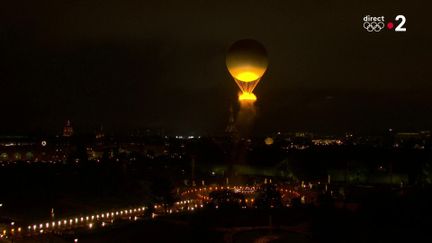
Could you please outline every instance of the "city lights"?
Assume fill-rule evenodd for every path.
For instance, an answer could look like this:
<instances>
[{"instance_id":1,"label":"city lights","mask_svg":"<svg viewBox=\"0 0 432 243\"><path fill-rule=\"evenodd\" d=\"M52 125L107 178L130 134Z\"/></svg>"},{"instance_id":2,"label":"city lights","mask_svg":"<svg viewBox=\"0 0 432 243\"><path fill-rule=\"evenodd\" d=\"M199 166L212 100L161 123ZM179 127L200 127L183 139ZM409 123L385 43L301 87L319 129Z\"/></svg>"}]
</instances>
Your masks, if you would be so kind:
<instances>
[{"instance_id":1,"label":"city lights","mask_svg":"<svg viewBox=\"0 0 432 243\"><path fill-rule=\"evenodd\" d=\"M33 224L33 226L28 226L26 229L36 231L34 230L39 229L39 233L51 232L55 228L58 230L83 227L85 224L90 229L94 228L94 223L101 219L110 218L123 217L123 215L132 215L132 217L124 216L134 221L139 220L138 216L144 212L145 207L135 207L126 209L98 214L87 215L66 219L38 224ZM240 193L249 194L255 190L255 187L234 186L228 187L215 185L208 188L195 188L185 191L188 193L183 195L188 196L182 200L175 202L173 207L165 210L166 205L159 205L155 204L154 207L157 213L152 213L150 217L156 218L158 214L171 214L176 212L180 212L185 209L190 212L193 212L198 209L204 207L205 203L208 203L209 197L201 194L203 192L207 190L210 192L227 190L229 188ZM287 193L293 191L286 188L278 188L283 193ZM249 202L253 203L254 199L244 198L248 206ZM108 226L105 221L101 221L100 223L102 227ZM16 231L21 232L21 227L18 227ZM192 197L197 197L202 199L192 199ZM219 204L214 207L219 209ZM11 232L15 232L15 229L11 229ZM179 206L181 205L187 205L187 207ZM240 204L243 200L238 200ZM2 235L7 235L7 231ZM115 221L111 220L111 224ZM11 225L16 224L12 222ZM305 200L303 196L302 200ZM242 206L243 208L247 206Z\"/></svg>"}]
</instances>

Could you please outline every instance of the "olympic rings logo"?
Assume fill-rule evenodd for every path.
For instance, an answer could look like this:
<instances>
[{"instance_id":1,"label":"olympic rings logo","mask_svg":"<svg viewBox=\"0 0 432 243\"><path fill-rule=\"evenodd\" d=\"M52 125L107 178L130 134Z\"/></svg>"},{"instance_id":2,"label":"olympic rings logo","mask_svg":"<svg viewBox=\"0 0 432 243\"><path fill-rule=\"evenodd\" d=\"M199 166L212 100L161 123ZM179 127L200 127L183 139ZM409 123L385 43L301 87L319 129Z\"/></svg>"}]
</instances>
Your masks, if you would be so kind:
<instances>
[{"instance_id":1,"label":"olympic rings logo","mask_svg":"<svg viewBox=\"0 0 432 243\"><path fill-rule=\"evenodd\" d=\"M365 29L369 32L380 32L385 26L384 22L369 22L365 21L363 24L364 29Z\"/></svg>"}]
</instances>

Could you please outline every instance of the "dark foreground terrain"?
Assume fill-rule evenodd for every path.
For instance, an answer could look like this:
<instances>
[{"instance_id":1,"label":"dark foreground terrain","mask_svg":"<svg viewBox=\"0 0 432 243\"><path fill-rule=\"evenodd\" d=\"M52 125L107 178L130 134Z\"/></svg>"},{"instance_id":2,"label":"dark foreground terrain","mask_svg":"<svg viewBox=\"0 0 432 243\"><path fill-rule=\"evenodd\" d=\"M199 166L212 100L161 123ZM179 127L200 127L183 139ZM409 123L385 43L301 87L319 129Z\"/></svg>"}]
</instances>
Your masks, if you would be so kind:
<instances>
[{"instance_id":1,"label":"dark foreground terrain","mask_svg":"<svg viewBox=\"0 0 432 243\"><path fill-rule=\"evenodd\" d=\"M389 190L371 190L369 195L358 199L358 202L343 205L322 199L320 206L300 206L296 208L266 209L204 209L193 213L147 219L133 223L99 229L93 231L77 232L72 235L46 235L36 238L21 240L17 242L72 242L76 237L81 242L430 242L432 238L429 232L430 228L432 198L430 189L395 191Z\"/></svg>"}]
</instances>

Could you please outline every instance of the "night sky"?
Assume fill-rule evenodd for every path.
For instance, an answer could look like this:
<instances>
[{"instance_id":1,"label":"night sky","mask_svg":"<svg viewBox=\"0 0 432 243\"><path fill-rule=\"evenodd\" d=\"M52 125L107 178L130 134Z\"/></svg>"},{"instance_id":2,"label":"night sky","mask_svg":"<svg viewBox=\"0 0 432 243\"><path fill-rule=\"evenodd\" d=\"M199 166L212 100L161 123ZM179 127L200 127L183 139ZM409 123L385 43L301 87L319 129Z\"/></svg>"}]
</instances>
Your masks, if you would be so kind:
<instances>
[{"instance_id":1,"label":"night sky","mask_svg":"<svg viewBox=\"0 0 432 243\"><path fill-rule=\"evenodd\" d=\"M70 0L66 1L3 1L0 12L0 134L52 133L60 132L66 119L71 119L76 130L86 132L93 131L102 124L107 131L126 132L134 129L163 128L172 133L203 134L222 132L227 123L229 106L237 102L237 87L225 68L225 54L230 44L239 39L252 38L264 43L269 53L269 69L256 89L258 113L254 132L259 133L302 130L327 133L338 132L374 132L392 128L403 131L432 128L432 42L430 10L430 1L289 1L285 0L237 1L231 0L209 1L161 1ZM399 14L407 16L406 34L387 30L380 33L368 33L362 28L363 16L368 14L374 16L384 15L387 21Z\"/></svg>"}]
</instances>

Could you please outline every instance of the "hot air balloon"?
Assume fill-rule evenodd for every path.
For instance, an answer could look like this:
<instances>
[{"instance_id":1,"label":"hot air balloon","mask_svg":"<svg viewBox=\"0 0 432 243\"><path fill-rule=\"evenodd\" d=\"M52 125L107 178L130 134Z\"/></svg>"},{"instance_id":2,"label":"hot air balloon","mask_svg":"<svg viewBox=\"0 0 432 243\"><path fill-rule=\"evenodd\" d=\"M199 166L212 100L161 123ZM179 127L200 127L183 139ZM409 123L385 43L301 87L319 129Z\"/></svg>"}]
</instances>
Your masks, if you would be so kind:
<instances>
[{"instance_id":1,"label":"hot air balloon","mask_svg":"<svg viewBox=\"0 0 432 243\"><path fill-rule=\"evenodd\" d=\"M245 40L240 40L231 45L226 56L226 65L229 72L239 87L242 92L239 97L240 100L256 100L256 97L253 93L253 91L266 71L268 64L267 53L263 45L256 41L251 39L243 39Z\"/></svg>"}]
</instances>

